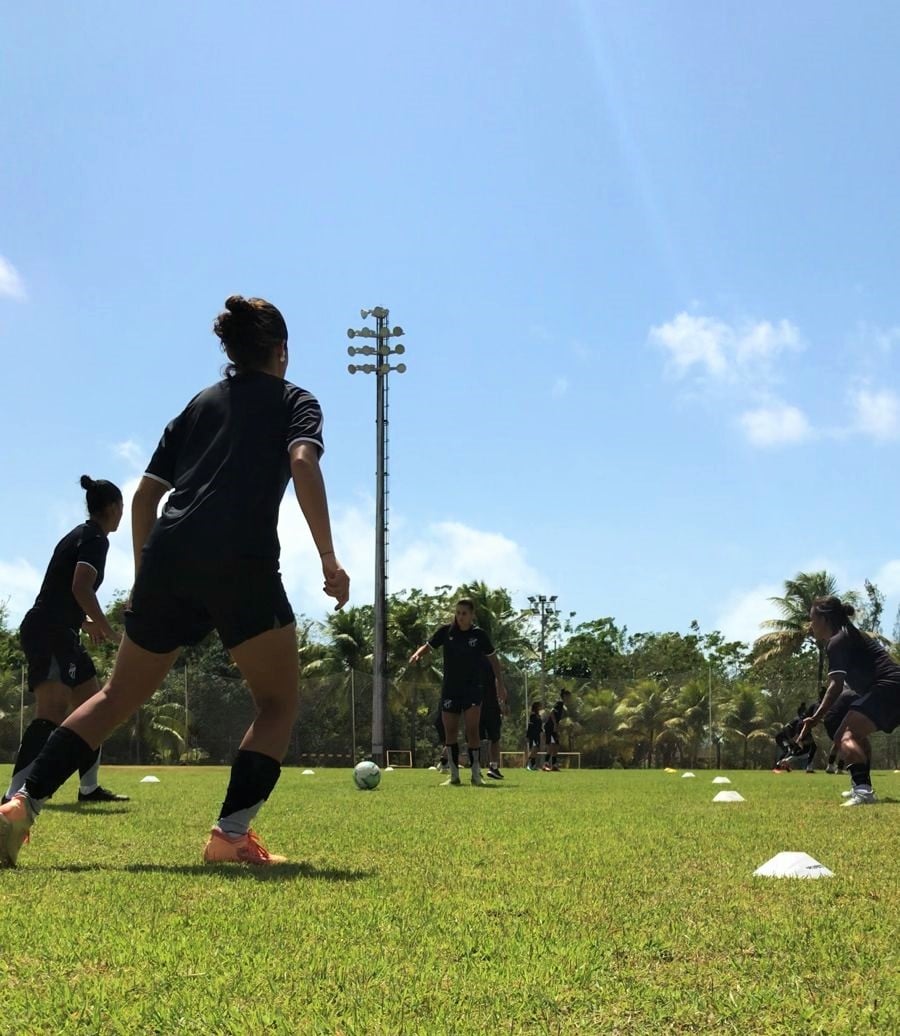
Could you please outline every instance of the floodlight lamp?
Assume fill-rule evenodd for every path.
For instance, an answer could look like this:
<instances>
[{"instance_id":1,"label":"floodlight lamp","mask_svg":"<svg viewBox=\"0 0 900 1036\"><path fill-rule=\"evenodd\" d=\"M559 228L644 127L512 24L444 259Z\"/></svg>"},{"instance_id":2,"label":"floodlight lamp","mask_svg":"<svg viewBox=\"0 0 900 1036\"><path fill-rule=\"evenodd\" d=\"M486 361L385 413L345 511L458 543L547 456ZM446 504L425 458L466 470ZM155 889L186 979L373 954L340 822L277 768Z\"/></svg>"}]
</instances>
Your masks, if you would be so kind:
<instances>
[{"instance_id":1,"label":"floodlight lamp","mask_svg":"<svg viewBox=\"0 0 900 1036\"><path fill-rule=\"evenodd\" d=\"M385 319L389 314L389 310L381 306L377 306L370 311L372 315L379 319Z\"/></svg>"},{"instance_id":2,"label":"floodlight lamp","mask_svg":"<svg viewBox=\"0 0 900 1036\"><path fill-rule=\"evenodd\" d=\"M407 369L405 363L401 363L396 366L395 370L400 374L405 373Z\"/></svg>"},{"instance_id":3,"label":"floodlight lamp","mask_svg":"<svg viewBox=\"0 0 900 1036\"><path fill-rule=\"evenodd\" d=\"M553 603L557 601L557 595L552 595L549 599L550 603Z\"/></svg>"},{"instance_id":4,"label":"floodlight lamp","mask_svg":"<svg viewBox=\"0 0 900 1036\"><path fill-rule=\"evenodd\" d=\"M367 327L357 332L360 336L367 338L372 338L376 337L376 332L372 329Z\"/></svg>"},{"instance_id":5,"label":"floodlight lamp","mask_svg":"<svg viewBox=\"0 0 900 1036\"><path fill-rule=\"evenodd\" d=\"M353 356L357 355L357 350L355 347L351 346L347 348L347 350L348 355Z\"/></svg>"},{"instance_id":6,"label":"floodlight lamp","mask_svg":"<svg viewBox=\"0 0 900 1036\"><path fill-rule=\"evenodd\" d=\"M350 374L355 374L357 371L357 365L353 364L349 364L347 369Z\"/></svg>"},{"instance_id":7,"label":"floodlight lamp","mask_svg":"<svg viewBox=\"0 0 900 1036\"><path fill-rule=\"evenodd\" d=\"M534 606L536 605L537 601L536 597L532 595L528 596L528 600L531 605Z\"/></svg>"},{"instance_id":8,"label":"floodlight lamp","mask_svg":"<svg viewBox=\"0 0 900 1036\"><path fill-rule=\"evenodd\" d=\"M401 344L396 345L392 351L396 354L403 354L405 351L405 347Z\"/></svg>"},{"instance_id":9,"label":"floodlight lamp","mask_svg":"<svg viewBox=\"0 0 900 1036\"><path fill-rule=\"evenodd\" d=\"M370 311L365 309L361 309L360 314L361 318L365 320L369 317L370 313Z\"/></svg>"},{"instance_id":10,"label":"floodlight lamp","mask_svg":"<svg viewBox=\"0 0 900 1036\"><path fill-rule=\"evenodd\" d=\"M389 328L385 326L386 327L379 328L376 333L377 337L381 338L390 337L391 333Z\"/></svg>"},{"instance_id":11,"label":"floodlight lamp","mask_svg":"<svg viewBox=\"0 0 900 1036\"><path fill-rule=\"evenodd\" d=\"M357 335L357 331L351 328L350 327L347 331L347 337L351 339L352 339Z\"/></svg>"},{"instance_id":12,"label":"floodlight lamp","mask_svg":"<svg viewBox=\"0 0 900 1036\"><path fill-rule=\"evenodd\" d=\"M364 364L361 368L366 374L375 372L376 368L373 364Z\"/></svg>"},{"instance_id":13,"label":"floodlight lamp","mask_svg":"<svg viewBox=\"0 0 900 1036\"><path fill-rule=\"evenodd\" d=\"M398 325L393 328L391 334L396 337L401 336L405 334L403 328Z\"/></svg>"}]
</instances>

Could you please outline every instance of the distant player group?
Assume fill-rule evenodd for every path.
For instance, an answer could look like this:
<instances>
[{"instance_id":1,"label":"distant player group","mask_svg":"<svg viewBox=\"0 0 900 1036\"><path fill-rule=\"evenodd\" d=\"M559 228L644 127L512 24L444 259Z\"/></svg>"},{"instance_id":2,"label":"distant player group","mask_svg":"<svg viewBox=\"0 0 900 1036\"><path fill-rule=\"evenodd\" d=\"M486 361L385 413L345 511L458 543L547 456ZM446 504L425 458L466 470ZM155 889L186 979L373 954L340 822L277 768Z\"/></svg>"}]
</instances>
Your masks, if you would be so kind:
<instances>
[{"instance_id":1,"label":"distant player group","mask_svg":"<svg viewBox=\"0 0 900 1036\"><path fill-rule=\"evenodd\" d=\"M101 689L92 660L80 642L83 631L93 643L119 639L95 597L104 575L109 537L123 517L123 495L113 483L82 477L89 517L57 544L36 601L19 628L36 714L22 738L0 814L0 867L14 865L45 802L77 771L80 775L79 801L106 803L126 801L99 784L100 745L158 689L183 647L196 644L215 629L249 687L257 712L238 749L220 811L202 852L205 862L267 865L285 861L264 847L250 826L277 783L297 711L298 664L294 615L280 580L277 522L282 497L290 481L320 557L324 592L341 608L349 598L349 577L335 556L325 487L319 463L324 448L322 412L315 397L287 381L288 331L280 311L266 300L231 295L213 327L229 360L224 379L198 393L166 428L134 495L131 517L135 579L125 610L125 629L111 674ZM829 665L827 688L811 714L801 715L784 742L789 751L811 745L813 727L822 720L836 751L849 768L852 784L846 805L872 804L870 735L876 730L891 732L900 724L900 669L878 641L855 629L852 607L831 596L814 602L810 615L811 631L826 647ZM500 781L500 729L509 701L494 646L475 622L474 602L464 598L456 606L453 621L439 628L409 659L415 664L429 651L442 649L444 665L438 727L452 786L460 784L459 725L468 747L472 784L481 785L480 742L488 741L488 778ZM526 731L527 769L536 770L543 750L545 771L558 771L560 730L567 692L544 714L542 702L532 702Z\"/></svg>"}]
</instances>

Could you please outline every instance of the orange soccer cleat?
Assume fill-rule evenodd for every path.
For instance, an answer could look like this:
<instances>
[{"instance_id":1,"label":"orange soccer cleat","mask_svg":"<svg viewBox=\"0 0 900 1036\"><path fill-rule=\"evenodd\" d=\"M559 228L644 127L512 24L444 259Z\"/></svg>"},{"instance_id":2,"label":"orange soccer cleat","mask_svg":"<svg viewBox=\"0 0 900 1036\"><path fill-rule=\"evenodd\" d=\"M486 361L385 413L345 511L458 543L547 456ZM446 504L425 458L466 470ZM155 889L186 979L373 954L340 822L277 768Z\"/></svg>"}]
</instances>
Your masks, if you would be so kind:
<instances>
[{"instance_id":1,"label":"orange soccer cleat","mask_svg":"<svg viewBox=\"0 0 900 1036\"><path fill-rule=\"evenodd\" d=\"M33 821L25 799L17 795L0 807L0 867L15 867L20 849L29 839L29 831Z\"/></svg>"},{"instance_id":2,"label":"orange soccer cleat","mask_svg":"<svg viewBox=\"0 0 900 1036\"><path fill-rule=\"evenodd\" d=\"M257 866L268 866L287 862L287 857L269 853L252 830L241 836L230 836L213 827L204 849L203 856L204 862L212 864L225 863L239 863Z\"/></svg>"}]
</instances>

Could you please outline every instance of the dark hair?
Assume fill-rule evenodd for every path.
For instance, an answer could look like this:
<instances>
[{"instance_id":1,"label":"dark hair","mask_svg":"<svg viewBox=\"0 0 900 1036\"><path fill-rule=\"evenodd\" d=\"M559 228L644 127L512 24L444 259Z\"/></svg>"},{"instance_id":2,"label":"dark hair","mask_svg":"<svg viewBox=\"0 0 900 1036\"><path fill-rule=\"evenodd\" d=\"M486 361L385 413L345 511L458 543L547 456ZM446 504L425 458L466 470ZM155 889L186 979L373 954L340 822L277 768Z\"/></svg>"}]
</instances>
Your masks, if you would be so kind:
<instances>
[{"instance_id":1,"label":"dark hair","mask_svg":"<svg viewBox=\"0 0 900 1036\"><path fill-rule=\"evenodd\" d=\"M843 602L834 595L816 598L813 602L811 611L818 615L826 618L836 628L849 624L855 613L855 607L851 604Z\"/></svg>"},{"instance_id":2,"label":"dark hair","mask_svg":"<svg viewBox=\"0 0 900 1036\"><path fill-rule=\"evenodd\" d=\"M225 311L218 315L213 326L214 332L220 340L221 347L231 361L225 368L226 376L230 377L242 371L258 370L267 364L273 351L287 341L288 335L286 324L280 311L271 303L261 298L245 298L239 295L232 295L225 300Z\"/></svg>"},{"instance_id":3,"label":"dark hair","mask_svg":"<svg viewBox=\"0 0 900 1036\"><path fill-rule=\"evenodd\" d=\"M531 710L530 710L532 714L536 713L541 711L542 706L542 702L538 701L534 701L531 705Z\"/></svg>"},{"instance_id":4,"label":"dark hair","mask_svg":"<svg viewBox=\"0 0 900 1036\"><path fill-rule=\"evenodd\" d=\"M88 512L90 516L98 515L105 511L109 506L122 502L123 498L120 489L111 482L104 480L94 480L83 474L80 479L80 485L86 492L86 503Z\"/></svg>"},{"instance_id":5,"label":"dark hair","mask_svg":"<svg viewBox=\"0 0 900 1036\"><path fill-rule=\"evenodd\" d=\"M470 598L460 598L456 603L456 607L466 607L474 613L475 609L474 601Z\"/></svg>"}]
</instances>

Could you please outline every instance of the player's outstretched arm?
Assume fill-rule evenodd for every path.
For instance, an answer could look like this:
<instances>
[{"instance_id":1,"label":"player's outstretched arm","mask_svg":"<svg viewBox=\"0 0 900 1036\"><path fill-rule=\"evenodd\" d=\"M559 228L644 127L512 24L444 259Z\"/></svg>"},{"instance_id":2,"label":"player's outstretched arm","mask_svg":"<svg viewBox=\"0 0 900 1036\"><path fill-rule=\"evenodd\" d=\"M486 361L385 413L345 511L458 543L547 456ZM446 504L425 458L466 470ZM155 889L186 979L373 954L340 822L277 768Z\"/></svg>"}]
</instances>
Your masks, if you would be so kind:
<instances>
[{"instance_id":1,"label":"player's outstretched arm","mask_svg":"<svg viewBox=\"0 0 900 1036\"><path fill-rule=\"evenodd\" d=\"M325 593L336 600L335 610L342 608L349 598L349 577L338 561L334 551L325 486L318 458L318 449L313 443L299 442L292 447L290 455L291 473L297 499L321 559Z\"/></svg>"}]
</instances>

